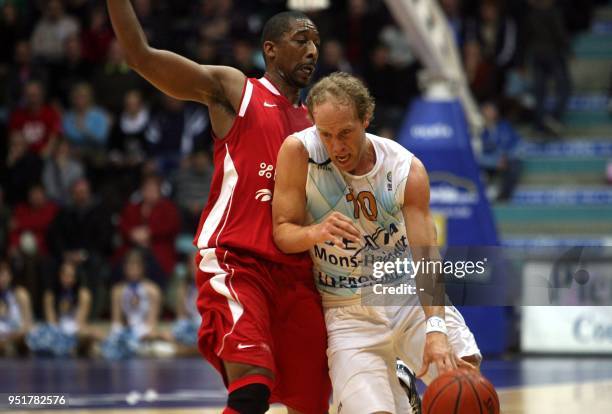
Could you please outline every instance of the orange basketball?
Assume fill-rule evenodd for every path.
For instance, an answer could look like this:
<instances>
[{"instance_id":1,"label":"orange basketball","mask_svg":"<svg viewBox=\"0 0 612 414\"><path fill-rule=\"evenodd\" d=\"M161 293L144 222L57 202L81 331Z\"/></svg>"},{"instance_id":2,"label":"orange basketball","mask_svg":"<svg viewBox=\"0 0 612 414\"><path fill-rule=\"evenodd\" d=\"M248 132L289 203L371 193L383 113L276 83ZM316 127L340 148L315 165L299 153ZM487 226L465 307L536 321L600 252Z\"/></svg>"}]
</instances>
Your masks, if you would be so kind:
<instances>
[{"instance_id":1,"label":"orange basketball","mask_svg":"<svg viewBox=\"0 0 612 414\"><path fill-rule=\"evenodd\" d=\"M493 386L488 380L478 373L462 369L458 369L444 374L435 379L426 390L423 399L423 414L499 414L500 410L499 398Z\"/></svg>"}]
</instances>

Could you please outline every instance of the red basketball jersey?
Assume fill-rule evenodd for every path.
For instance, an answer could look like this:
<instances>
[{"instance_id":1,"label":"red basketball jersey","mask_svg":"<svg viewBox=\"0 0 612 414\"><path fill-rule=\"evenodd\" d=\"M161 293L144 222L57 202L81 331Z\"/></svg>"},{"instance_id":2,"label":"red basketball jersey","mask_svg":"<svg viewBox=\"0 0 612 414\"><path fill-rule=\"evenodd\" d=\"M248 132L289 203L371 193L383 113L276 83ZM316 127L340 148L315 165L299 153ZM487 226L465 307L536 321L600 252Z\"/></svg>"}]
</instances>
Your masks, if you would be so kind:
<instances>
[{"instance_id":1,"label":"red basketball jersey","mask_svg":"<svg viewBox=\"0 0 612 414\"><path fill-rule=\"evenodd\" d=\"M229 250L243 251L275 262L306 265L310 263L307 253L296 255L285 255L275 246L272 235L272 224L271 203L273 194L276 159L282 143L286 137L312 125L304 105L296 106L287 100L267 78L255 79L250 78L245 81L239 112L229 132L223 139L214 139L214 172L209 199L201 217L198 231L194 242L199 249L222 247Z\"/></svg>"}]
</instances>

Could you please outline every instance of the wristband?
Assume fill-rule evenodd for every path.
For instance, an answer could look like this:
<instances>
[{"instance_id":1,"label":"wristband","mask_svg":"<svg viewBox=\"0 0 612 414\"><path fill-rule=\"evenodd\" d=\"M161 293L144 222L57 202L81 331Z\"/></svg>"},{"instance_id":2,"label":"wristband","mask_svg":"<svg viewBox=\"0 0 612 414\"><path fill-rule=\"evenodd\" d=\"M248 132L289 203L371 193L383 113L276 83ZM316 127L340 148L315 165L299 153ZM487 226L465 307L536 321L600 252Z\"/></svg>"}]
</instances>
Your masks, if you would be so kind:
<instances>
[{"instance_id":1,"label":"wristband","mask_svg":"<svg viewBox=\"0 0 612 414\"><path fill-rule=\"evenodd\" d=\"M428 318L426 322L426 334L434 332L439 332L448 335L446 324L444 319L436 316L431 316L433 317Z\"/></svg>"}]
</instances>

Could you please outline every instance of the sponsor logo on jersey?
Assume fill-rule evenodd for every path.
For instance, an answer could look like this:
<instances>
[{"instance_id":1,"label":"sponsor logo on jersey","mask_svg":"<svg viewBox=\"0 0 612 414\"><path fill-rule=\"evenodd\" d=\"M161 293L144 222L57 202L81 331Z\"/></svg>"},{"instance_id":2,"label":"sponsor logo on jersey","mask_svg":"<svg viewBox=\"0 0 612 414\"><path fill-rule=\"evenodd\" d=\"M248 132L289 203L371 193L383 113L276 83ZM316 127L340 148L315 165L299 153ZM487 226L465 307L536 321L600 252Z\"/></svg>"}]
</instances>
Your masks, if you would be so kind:
<instances>
[{"instance_id":1,"label":"sponsor logo on jersey","mask_svg":"<svg viewBox=\"0 0 612 414\"><path fill-rule=\"evenodd\" d=\"M255 199L262 202L268 202L272 200L272 191L268 189L261 189L256 192Z\"/></svg>"},{"instance_id":2,"label":"sponsor logo on jersey","mask_svg":"<svg viewBox=\"0 0 612 414\"><path fill-rule=\"evenodd\" d=\"M266 107L270 108L274 107L278 107L276 106L278 105L269 103L266 101L264 101L263 106Z\"/></svg>"},{"instance_id":3,"label":"sponsor logo on jersey","mask_svg":"<svg viewBox=\"0 0 612 414\"><path fill-rule=\"evenodd\" d=\"M260 177L264 177L264 176L269 179L272 178L273 174L272 171L274 170L274 166L272 164L268 164L264 162L261 162L259 166L259 170L258 174Z\"/></svg>"}]
</instances>

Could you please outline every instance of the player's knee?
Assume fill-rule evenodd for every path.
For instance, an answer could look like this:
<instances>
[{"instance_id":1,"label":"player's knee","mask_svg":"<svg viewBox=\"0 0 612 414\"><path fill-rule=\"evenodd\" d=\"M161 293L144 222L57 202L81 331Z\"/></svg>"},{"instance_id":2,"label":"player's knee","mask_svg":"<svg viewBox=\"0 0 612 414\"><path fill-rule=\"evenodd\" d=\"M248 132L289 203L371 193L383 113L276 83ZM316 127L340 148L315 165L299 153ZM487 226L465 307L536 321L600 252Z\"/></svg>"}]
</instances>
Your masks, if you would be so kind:
<instances>
[{"instance_id":1,"label":"player's knee","mask_svg":"<svg viewBox=\"0 0 612 414\"><path fill-rule=\"evenodd\" d=\"M263 414L267 412L269 408L270 389L267 385L260 383L252 383L230 392L228 399L227 406L236 413L243 414Z\"/></svg>"}]
</instances>

